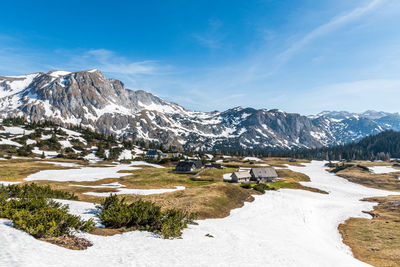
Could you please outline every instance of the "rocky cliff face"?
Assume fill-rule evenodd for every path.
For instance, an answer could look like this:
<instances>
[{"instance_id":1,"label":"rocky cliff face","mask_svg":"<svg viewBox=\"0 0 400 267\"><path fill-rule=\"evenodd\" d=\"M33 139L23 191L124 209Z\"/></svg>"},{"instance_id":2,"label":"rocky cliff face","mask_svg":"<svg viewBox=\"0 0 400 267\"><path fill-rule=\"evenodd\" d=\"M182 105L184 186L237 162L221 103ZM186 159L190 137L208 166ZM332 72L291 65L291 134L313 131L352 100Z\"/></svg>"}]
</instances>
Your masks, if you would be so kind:
<instances>
[{"instance_id":1,"label":"rocky cliff face","mask_svg":"<svg viewBox=\"0 0 400 267\"><path fill-rule=\"evenodd\" d=\"M91 70L71 73L63 71L51 71L47 73L36 73L22 76L0 77L0 116L25 116L31 120L50 119L62 124L80 124L102 132L151 141L158 141L164 144L187 148L192 147L200 149L227 148L259 148L280 149L285 148L318 147L355 141L367 135L380 132L385 129L400 129L400 119L398 114L380 113L369 111L362 115L343 112L325 112L316 116L308 117L276 110L244 108L238 107L222 112L196 112L188 110L174 103L167 102L156 96L141 90L135 91L127 89L121 81L106 78L102 73L96 70Z\"/></svg>"}]
</instances>

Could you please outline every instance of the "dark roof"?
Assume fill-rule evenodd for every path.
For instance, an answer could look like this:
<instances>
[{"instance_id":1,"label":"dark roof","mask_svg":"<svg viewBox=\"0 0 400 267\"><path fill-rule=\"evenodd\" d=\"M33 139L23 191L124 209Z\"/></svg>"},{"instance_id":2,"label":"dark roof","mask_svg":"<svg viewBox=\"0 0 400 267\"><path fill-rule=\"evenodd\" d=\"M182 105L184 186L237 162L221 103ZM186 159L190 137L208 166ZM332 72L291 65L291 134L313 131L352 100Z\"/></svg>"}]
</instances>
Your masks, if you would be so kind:
<instances>
[{"instance_id":1,"label":"dark roof","mask_svg":"<svg viewBox=\"0 0 400 267\"><path fill-rule=\"evenodd\" d=\"M199 169L200 168L202 167L202 162L200 161L193 161L195 165L195 167Z\"/></svg>"},{"instance_id":2,"label":"dark roof","mask_svg":"<svg viewBox=\"0 0 400 267\"><path fill-rule=\"evenodd\" d=\"M193 168L198 169L202 167L202 165L200 161L181 161L177 164L176 169L184 169L182 168L188 169Z\"/></svg>"},{"instance_id":3,"label":"dark roof","mask_svg":"<svg viewBox=\"0 0 400 267\"><path fill-rule=\"evenodd\" d=\"M148 150L146 154L146 155L151 156L153 156L154 154L154 156L158 154L162 155L163 153L163 152L159 150L155 150L156 149L152 150Z\"/></svg>"},{"instance_id":4,"label":"dark roof","mask_svg":"<svg viewBox=\"0 0 400 267\"><path fill-rule=\"evenodd\" d=\"M276 177L278 176L274 168L270 167L265 167L267 168L252 168L251 171L254 176L254 177L258 178L259 177Z\"/></svg>"},{"instance_id":5,"label":"dark roof","mask_svg":"<svg viewBox=\"0 0 400 267\"><path fill-rule=\"evenodd\" d=\"M178 168L179 166L180 168L185 167L189 167L189 168L193 166L195 167L195 166L194 162L190 161L182 161L178 162L178 163L176 167Z\"/></svg>"}]
</instances>

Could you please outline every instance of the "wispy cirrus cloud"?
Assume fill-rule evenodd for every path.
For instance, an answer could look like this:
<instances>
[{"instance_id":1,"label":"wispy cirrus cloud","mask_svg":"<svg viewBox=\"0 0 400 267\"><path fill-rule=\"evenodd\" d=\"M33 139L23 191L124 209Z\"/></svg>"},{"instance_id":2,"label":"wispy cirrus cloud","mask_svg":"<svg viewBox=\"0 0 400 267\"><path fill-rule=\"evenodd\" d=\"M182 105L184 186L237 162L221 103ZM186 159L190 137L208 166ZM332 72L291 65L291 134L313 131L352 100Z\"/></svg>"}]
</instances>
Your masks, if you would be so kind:
<instances>
[{"instance_id":1,"label":"wispy cirrus cloud","mask_svg":"<svg viewBox=\"0 0 400 267\"><path fill-rule=\"evenodd\" d=\"M210 49L217 49L222 47L222 41L226 38L226 34L221 32L220 30L222 26L222 22L218 20L212 19L208 21L208 27L205 32L199 33L195 33L193 34L193 38L201 45L206 47Z\"/></svg>"},{"instance_id":2,"label":"wispy cirrus cloud","mask_svg":"<svg viewBox=\"0 0 400 267\"><path fill-rule=\"evenodd\" d=\"M131 75L159 75L166 72L171 67L162 64L158 61L152 60L138 61L134 61L130 60L125 57L121 56L110 50L104 49L94 49L92 50L84 51L83 53L79 54L73 56L71 62L67 63L70 65L77 65L92 66L101 70L108 73L113 73Z\"/></svg>"},{"instance_id":3,"label":"wispy cirrus cloud","mask_svg":"<svg viewBox=\"0 0 400 267\"><path fill-rule=\"evenodd\" d=\"M306 99L308 103L314 103L306 108L310 110L304 110L309 114L324 110L346 110L356 112L360 112L369 109L373 109L394 112L398 112L397 104L400 97L400 79L368 79L364 80L349 81L330 84L325 85L314 88L309 92L303 95L299 95L297 99L301 98Z\"/></svg>"},{"instance_id":4,"label":"wispy cirrus cloud","mask_svg":"<svg viewBox=\"0 0 400 267\"><path fill-rule=\"evenodd\" d=\"M291 46L282 52L278 56L279 62L276 68L279 68L283 65L294 56L296 52L297 52L317 38L327 34L356 20L366 15L377 7L386 0L372 0L365 5L357 7L350 11L343 14L337 16L331 19L327 22L315 28L311 31L306 34L300 39L291 44Z\"/></svg>"}]
</instances>

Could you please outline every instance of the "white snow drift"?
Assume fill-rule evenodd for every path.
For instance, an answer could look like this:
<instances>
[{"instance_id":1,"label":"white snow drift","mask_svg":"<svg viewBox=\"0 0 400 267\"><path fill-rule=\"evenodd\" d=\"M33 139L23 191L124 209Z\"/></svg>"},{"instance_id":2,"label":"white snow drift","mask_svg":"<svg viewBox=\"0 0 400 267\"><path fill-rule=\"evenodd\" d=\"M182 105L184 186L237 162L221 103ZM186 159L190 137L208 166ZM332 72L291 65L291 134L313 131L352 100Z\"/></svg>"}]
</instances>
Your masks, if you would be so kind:
<instances>
[{"instance_id":1,"label":"white snow drift","mask_svg":"<svg viewBox=\"0 0 400 267\"><path fill-rule=\"evenodd\" d=\"M369 168L373 173L380 174L395 172L400 172L400 169L396 169L391 166L376 166L372 167L369 167Z\"/></svg>"},{"instance_id":2,"label":"white snow drift","mask_svg":"<svg viewBox=\"0 0 400 267\"><path fill-rule=\"evenodd\" d=\"M95 181L107 178L119 178L125 176L130 175L130 173L121 173L118 171L126 170L130 170L141 169L137 167L131 167L130 165L122 164L118 165L109 167L84 167L76 169L56 170L46 170L40 171L34 174L29 175L25 180L27 181L44 180L58 181L62 182L71 181L78 181L76 182L85 181Z\"/></svg>"},{"instance_id":3,"label":"white snow drift","mask_svg":"<svg viewBox=\"0 0 400 267\"><path fill-rule=\"evenodd\" d=\"M137 189L121 188L117 188L118 192L111 192L114 194L119 195L128 194L145 195L160 194L183 190L186 188L183 186L175 186L175 188L171 189ZM110 196L110 192L87 192L82 194L88 195L104 197Z\"/></svg>"},{"instance_id":4,"label":"white snow drift","mask_svg":"<svg viewBox=\"0 0 400 267\"><path fill-rule=\"evenodd\" d=\"M110 193L116 194L117 195L130 194L143 195L160 194L172 192L180 190L185 190L185 186L175 186L175 188L171 189L133 189L125 188L126 186L117 182L114 183L104 184L96 186L94 185L69 185L72 186L78 187L95 188L104 188L115 189L118 191L116 192L87 192L82 194L97 196L106 197L110 195Z\"/></svg>"}]
</instances>

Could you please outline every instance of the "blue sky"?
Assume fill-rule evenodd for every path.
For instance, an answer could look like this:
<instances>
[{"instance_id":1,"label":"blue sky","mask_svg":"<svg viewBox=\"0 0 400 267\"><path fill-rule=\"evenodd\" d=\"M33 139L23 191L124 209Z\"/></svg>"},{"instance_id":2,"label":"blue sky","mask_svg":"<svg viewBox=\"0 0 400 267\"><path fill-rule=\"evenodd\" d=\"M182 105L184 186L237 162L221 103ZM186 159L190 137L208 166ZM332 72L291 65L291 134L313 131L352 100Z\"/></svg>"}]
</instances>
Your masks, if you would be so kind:
<instances>
[{"instance_id":1,"label":"blue sky","mask_svg":"<svg viewBox=\"0 0 400 267\"><path fill-rule=\"evenodd\" d=\"M96 68L104 72L107 77L121 79L130 89L143 89L190 109L206 111L226 109L237 106L272 109L277 108L290 112L313 114L325 110L345 110L357 112L371 109L400 112L400 0L316 0L192 1L15 1L3 0L0 27L0 75L14 75L56 69L75 71Z\"/></svg>"}]
</instances>

